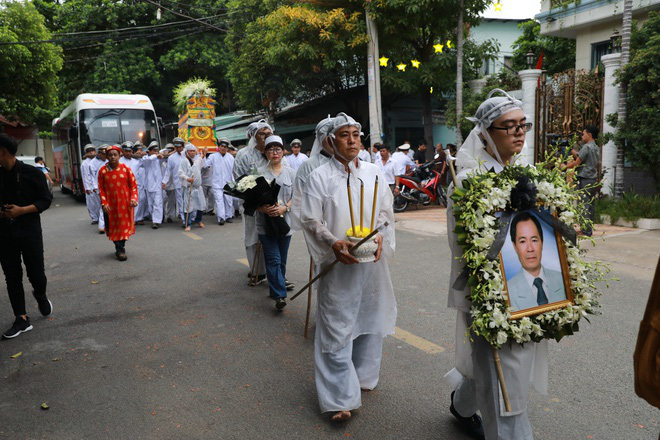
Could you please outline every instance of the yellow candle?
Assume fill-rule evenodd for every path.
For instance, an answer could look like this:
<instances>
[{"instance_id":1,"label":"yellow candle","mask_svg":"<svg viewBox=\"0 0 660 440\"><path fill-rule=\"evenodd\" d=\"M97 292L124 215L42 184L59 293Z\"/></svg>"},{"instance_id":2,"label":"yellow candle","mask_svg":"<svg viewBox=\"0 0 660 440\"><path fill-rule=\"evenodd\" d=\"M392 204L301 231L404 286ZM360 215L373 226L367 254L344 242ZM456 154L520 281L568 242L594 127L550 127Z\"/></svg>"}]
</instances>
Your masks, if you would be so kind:
<instances>
[{"instance_id":1,"label":"yellow candle","mask_svg":"<svg viewBox=\"0 0 660 440\"><path fill-rule=\"evenodd\" d=\"M364 232L363 231L363 224L364 196L364 182L360 179L361 184L360 195L360 233Z\"/></svg>"},{"instance_id":2,"label":"yellow candle","mask_svg":"<svg viewBox=\"0 0 660 440\"><path fill-rule=\"evenodd\" d=\"M372 212L371 219L370 227L370 231L374 231L374 225L376 214L376 209L378 190L378 176L376 176L375 183L373 198Z\"/></svg>"},{"instance_id":3,"label":"yellow candle","mask_svg":"<svg viewBox=\"0 0 660 440\"><path fill-rule=\"evenodd\" d=\"M350 216L352 232L353 232L353 236L357 236L355 226L354 218L353 214L352 197L351 189L350 184L350 173L349 173L347 181L347 187L348 197Z\"/></svg>"}]
</instances>

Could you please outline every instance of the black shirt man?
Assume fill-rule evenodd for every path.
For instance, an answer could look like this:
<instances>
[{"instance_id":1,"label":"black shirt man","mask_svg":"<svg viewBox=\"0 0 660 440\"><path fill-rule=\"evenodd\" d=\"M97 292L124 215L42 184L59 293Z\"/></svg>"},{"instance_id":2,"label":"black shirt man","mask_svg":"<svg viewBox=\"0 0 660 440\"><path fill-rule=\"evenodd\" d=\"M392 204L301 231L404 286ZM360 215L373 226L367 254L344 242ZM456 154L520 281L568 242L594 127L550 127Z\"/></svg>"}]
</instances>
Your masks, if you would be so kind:
<instances>
[{"instance_id":1,"label":"black shirt man","mask_svg":"<svg viewBox=\"0 0 660 440\"><path fill-rule=\"evenodd\" d=\"M22 259L40 311L43 316L52 314L52 304L46 294L47 281L44 267L43 244L40 214L50 206L52 199L44 173L35 167L16 160L17 144L16 140L4 134L0 134L0 263L5 276L9 298L16 318L12 327L3 333L3 338L13 338L33 328L27 315L23 282Z\"/></svg>"}]
</instances>

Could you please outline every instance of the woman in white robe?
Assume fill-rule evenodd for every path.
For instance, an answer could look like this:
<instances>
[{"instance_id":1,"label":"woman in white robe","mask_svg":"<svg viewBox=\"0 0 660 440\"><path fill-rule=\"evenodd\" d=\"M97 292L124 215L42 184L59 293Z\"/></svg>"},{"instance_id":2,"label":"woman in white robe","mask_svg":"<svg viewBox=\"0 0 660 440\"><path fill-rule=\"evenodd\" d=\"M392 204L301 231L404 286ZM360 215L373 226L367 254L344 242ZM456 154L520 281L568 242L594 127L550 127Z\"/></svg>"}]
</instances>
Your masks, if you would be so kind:
<instances>
[{"instance_id":1,"label":"woman in white robe","mask_svg":"<svg viewBox=\"0 0 660 440\"><path fill-rule=\"evenodd\" d=\"M486 439L528 440L534 438L527 414L528 388L531 383L542 394L547 393L547 342L505 345L499 351L512 411L506 412L502 399L491 347L483 337L474 336L474 343L465 336L470 323L469 285L461 290L454 289L454 283L466 265L461 257L464 252L457 242L453 209L453 201L448 196L447 222L448 238L453 258L450 272L448 306L457 310L456 335L456 367L444 376L455 390L452 394L450 410L470 433L482 431ZM463 180L472 174L490 171L501 172L505 166L525 164L525 131L522 127L526 120L522 107L522 103L496 88L478 109L474 118L469 118L476 125L457 154L457 179L461 188ZM491 97L496 90L506 96ZM452 183L448 195L453 194L454 187ZM483 423L477 414L477 410L481 413Z\"/></svg>"},{"instance_id":2,"label":"woman in white robe","mask_svg":"<svg viewBox=\"0 0 660 440\"><path fill-rule=\"evenodd\" d=\"M359 150L359 124L346 115L334 121L334 157L314 170L308 177L302 195L300 221L306 236L310 254L322 271L337 258L341 262L319 280L316 335L315 342L316 383L321 412L334 412L332 420L345 420L351 416L350 411L361 406L361 389L372 389L378 384L383 337L394 333L397 309L387 261L395 251L394 219L392 205L393 198L388 186L383 183L378 186L374 225L380 229L375 241L380 244L376 263L358 263L347 251L351 244L346 241L346 232L351 226L346 180L350 177L352 188L360 188L360 181L364 182L364 224L369 225L372 217L371 208L375 190L375 181L384 182L384 177L377 166L355 159ZM354 190L351 195L355 218L359 220L360 190ZM347 130L349 134L348 142L344 135Z\"/></svg>"},{"instance_id":3,"label":"woman in white robe","mask_svg":"<svg viewBox=\"0 0 660 440\"><path fill-rule=\"evenodd\" d=\"M183 154L183 158L179 163L179 167L178 176L180 180L183 191L182 192L184 217L184 227L186 231L190 231L190 225L196 223L202 228L206 226L201 222L203 212L206 208L206 201L202 187L202 179L201 174L203 169L207 167L204 157L205 155L204 151L198 156L197 149L193 144L187 144L184 149Z\"/></svg>"}]
</instances>

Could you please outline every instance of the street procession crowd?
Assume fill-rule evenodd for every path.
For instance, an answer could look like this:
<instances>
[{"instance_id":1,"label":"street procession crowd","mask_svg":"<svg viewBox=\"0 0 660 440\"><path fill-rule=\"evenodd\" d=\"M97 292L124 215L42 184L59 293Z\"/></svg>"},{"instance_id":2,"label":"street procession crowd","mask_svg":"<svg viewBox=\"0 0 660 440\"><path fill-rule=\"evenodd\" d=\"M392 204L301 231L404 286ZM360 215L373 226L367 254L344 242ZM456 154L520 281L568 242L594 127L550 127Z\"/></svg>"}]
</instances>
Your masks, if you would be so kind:
<instances>
[{"instance_id":1,"label":"street procession crowd","mask_svg":"<svg viewBox=\"0 0 660 440\"><path fill-rule=\"evenodd\" d=\"M117 259L126 260L126 242L135 231L135 226L149 217L153 228L179 218L187 231L193 224L203 228L202 214L214 211L219 226L232 221L237 210L242 211L243 237L253 285L267 280L277 310L283 310L291 285L286 278L287 253L293 231L302 231L315 273L321 275L317 282L317 314L314 351L316 385L321 412L331 413L331 421L347 420L361 404L361 394L378 386L384 337L394 334L397 308L388 262L396 250L393 201L398 190L397 177L408 167L425 160L423 154L409 157L410 144L401 145L393 155L386 145L378 145L375 152L364 151L361 124L344 112L319 121L309 157L300 152L300 141L292 141L292 154L284 157L285 144L264 119L247 127L248 145L237 151L227 139L219 139L218 151L211 154L177 137L163 149L155 142L145 146L128 142L121 145L86 146L83 176L89 214L94 224L114 242ZM500 439L532 439L533 435L527 412L528 385L547 393L548 357L547 342L506 345L499 352L512 408L503 408L491 347L483 337L464 338L470 322L469 286L460 290L450 287L448 306L457 310L456 368L445 376L453 386L449 409L467 433L475 438ZM0 136L0 182L3 193L0 234L13 242L13 246L3 246L1 260L16 321L3 337L12 338L32 328L25 307L20 258L21 253L42 315L47 316L54 310L46 292L39 214L49 207L51 199L44 177L15 160L16 142L4 135ZM503 92L484 101L474 116L475 127L456 154L458 185L469 174L493 169L498 173L511 164L525 164L525 133L530 129L520 101ZM248 187L249 175L262 176L280 187L277 203L259 206L253 215L246 215L241 202L225 192L225 186ZM453 201L448 200L448 236L453 258L450 279L438 281L453 287L463 267L462 252L453 229ZM284 219L288 227L273 236L268 218ZM370 256L359 252L356 243L369 237Z\"/></svg>"}]
</instances>

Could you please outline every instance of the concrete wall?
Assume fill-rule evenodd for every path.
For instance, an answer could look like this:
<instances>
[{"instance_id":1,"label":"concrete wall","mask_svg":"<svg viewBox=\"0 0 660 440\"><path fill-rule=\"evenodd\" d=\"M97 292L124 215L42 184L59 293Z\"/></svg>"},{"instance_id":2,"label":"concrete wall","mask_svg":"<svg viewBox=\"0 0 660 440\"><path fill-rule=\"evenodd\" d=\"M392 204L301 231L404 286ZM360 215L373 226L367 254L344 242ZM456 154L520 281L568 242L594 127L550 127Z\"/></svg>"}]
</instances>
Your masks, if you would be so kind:
<instances>
[{"instance_id":1,"label":"concrete wall","mask_svg":"<svg viewBox=\"0 0 660 440\"><path fill-rule=\"evenodd\" d=\"M505 57L511 57L513 54L513 43L521 34L518 24L525 20L512 20L484 19L479 25L471 29L470 36L475 42L483 42L489 39L496 39L501 47L496 61L488 61L488 75L496 73L503 68L504 61Z\"/></svg>"}]
</instances>

